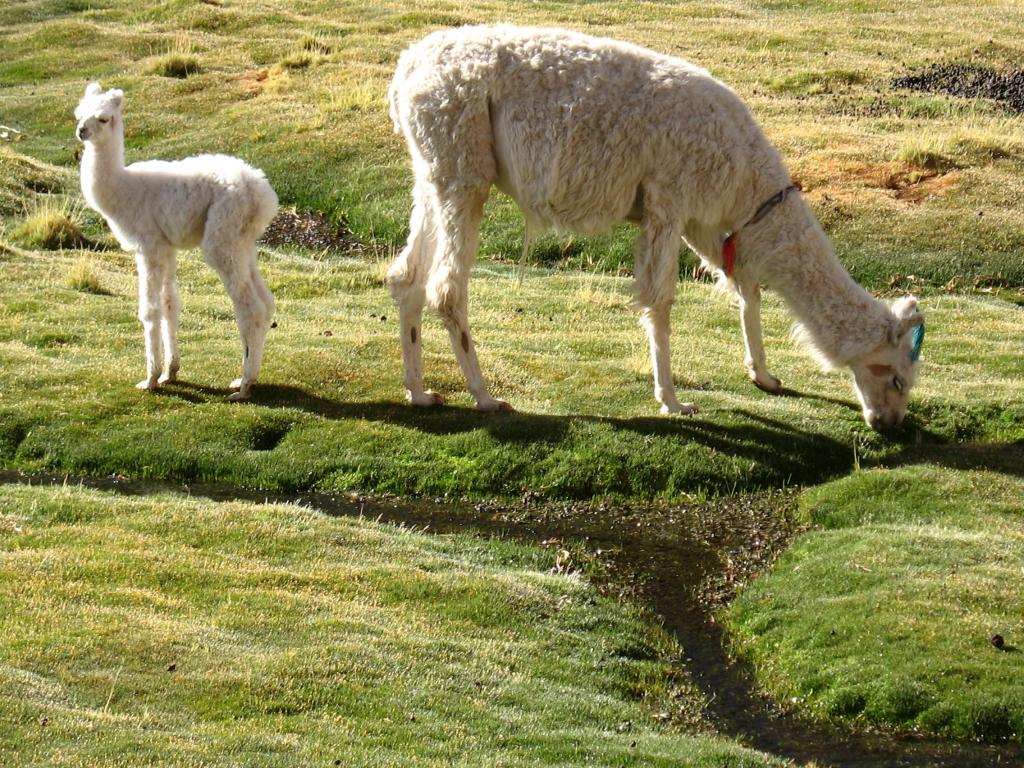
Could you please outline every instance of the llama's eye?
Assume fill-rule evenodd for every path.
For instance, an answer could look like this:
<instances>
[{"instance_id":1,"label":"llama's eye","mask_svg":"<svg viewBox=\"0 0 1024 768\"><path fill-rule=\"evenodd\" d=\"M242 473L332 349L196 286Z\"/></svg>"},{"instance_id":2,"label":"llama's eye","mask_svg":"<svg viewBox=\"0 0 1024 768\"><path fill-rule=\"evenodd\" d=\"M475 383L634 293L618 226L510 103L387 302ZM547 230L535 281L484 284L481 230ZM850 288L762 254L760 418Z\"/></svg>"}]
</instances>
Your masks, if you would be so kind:
<instances>
[{"instance_id":1,"label":"llama's eye","mask_svg":"<svg viewBox=\"0 0 1024 768\"><path fill-rule=\"evenodd\" d=\"M892 384L898 392L902 393L904 390L904 383L899 376L895 376L892 380Z\"/></svg>"},{"instance_id":2,"label":"llama's eye","mask_svg":"<svg viewBox=\"0 0 1024 768\"><path fill-rule=\"evenodd\" d=\"M102 124L106 124L109 120L109 118L99 118L98 121Z\"/></svg>"}]
</instances>

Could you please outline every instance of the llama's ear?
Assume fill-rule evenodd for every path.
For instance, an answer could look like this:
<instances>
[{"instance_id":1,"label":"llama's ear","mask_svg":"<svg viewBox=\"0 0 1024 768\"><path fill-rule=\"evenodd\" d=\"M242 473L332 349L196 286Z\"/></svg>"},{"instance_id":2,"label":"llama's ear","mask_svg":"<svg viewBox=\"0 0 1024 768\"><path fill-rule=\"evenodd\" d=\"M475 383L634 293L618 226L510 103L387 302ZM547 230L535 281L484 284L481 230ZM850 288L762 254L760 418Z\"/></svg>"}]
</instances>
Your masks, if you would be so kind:
<instances>
[{"instance_id":1,"label":"llama's ear","mask_svg":"<svg viewBox=\"0 0 1024 768\"><path fill-rule=\"evenodd\" d=\"M97 95L102 92L102 86L97 82L93 82L88 84L85 90L85 96L89 97Z\"/></svg>"},{"instance_id":2,"label":"llama's ear","mask_svg":"<svg viewBox=\"0 0 1024 768\"><path fill-rule=\"evenodd\" d=\"M123 91L119 89L111 89L108 93L112 107L119 108L123 105L124 96Z\"/></svg>"},{"instance_id":3,"label":"llama's ear","mask_svg":"<svg viewBox=\"0 0 1024 768\"><path fill-rule=\"evenodd\" d=\"M912 329L924 324L924 315L919 311L916 297L908 295L895 302L892 306L892 311L894 319L890 332L890 340L894 345L898 345L902 337Z\"/></svg>"}]
</instances>

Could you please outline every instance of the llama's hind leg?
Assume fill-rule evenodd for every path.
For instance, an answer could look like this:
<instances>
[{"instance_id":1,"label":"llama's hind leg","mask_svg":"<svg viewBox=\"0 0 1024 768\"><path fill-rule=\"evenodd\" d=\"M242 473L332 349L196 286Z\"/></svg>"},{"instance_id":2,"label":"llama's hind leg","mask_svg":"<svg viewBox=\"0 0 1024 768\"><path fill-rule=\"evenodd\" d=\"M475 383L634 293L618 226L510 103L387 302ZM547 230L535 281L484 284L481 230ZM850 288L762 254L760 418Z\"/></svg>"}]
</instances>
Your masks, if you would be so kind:
<instances>
[{"instance_id":1,"label":"llama's hind leg","mask_svg":"<svg viewBox=\"0 0 1024 768\"><path fill-rule=\"evenodd\" d=\"M386 282L399 311L400 339L404 374L403 383L410 403L419 406L435 406L443 404L443 398L432 391L423 389L422 348L422 316L425 299L425 286L430 260L435 255L436 245L433 210L424 187L418 183L414 193L415 200L410 222L409 242L388 270Z\"/></svg>"},{"instance_id":2,"label":"llama's hind leg","mask_svg":"<svg viewBox=\"0 0 1024 768\"><path fill-rule=\"evenodd\" d=\"M737 292L739 297L741 325L746 349L745 364L751 379L758 388L771 393L779 393L782 389L781 381L768 371L762 335L760 286L756 283L749 285L737 280Z\"/></svg>"},{"instance_id":3,"label":"llama's hind leg","mask_svg":"<svg viewBox=\"0 0 1024 768\"><path fill-rule=\"evenodd\" d=\"M158 388L162 366L161 329L163 322L163 308L161 297L167 271L169 253L157 249L137 254L136 258L139 286L139 295L138 316L143 325L146 360L146 378L136 385L137 389L150 390Z\"/></svg>"},{"instance_id":4,"label":"llama's hind leg","mask_svg":"<svg viewBox=\"0 0 1024 768\"><path fill-rule=\"evenodd\" d=\"M654 393L663 414L694 414L698 409L691 403L680 403L676 395L671 370L670 339L670 312L675 296L679 265L680 234L676 226L658 222L648 218L643 223L635 247L635 286L636 301L641 310L641 323L647 332L653 369Z\"/></svg>"},{"instance_id":5,"label":"llama's hind leg","mask_svg":"<svg viewBox=\"0 0 1024 768\"><path fill-rule=\"evenodd\" d=\"M226 290L232 301L243 348L242 367L242 376L232 381L228 388L235 390L228 398L232 401L249 400L261 367L266 334L269 328L273 305L265 296L270 293L255 270L255 244L247 244L231 250L211 248L205 252L207 260L219 274Z\"/></svg>"},{"instance_id":6,"label":"llama's hind leg","mask_svg":"<svg viewBox=\"0 0 1024 768\"><path fill-rule=\"evenodd\" d=\"M440 314L448 331L454 353L466 379L468 388L475 399L477 409L483 411L513 411L507 402L491 397L481 372L468 322L468 278L477 251L483 208L489 190L485 188L481 190L463 191L442 202L437 211L439 248L427 285L427 299Z\"/></svg>"},{"instance_id":7,"label":"llama's hind leg","mask_svg":"<svg viewBox=\"0 0 1024 768\"><path fill-rule=\"evenodd\" d=\"M164 272L160 295L161 311L160 326L163 349L163 360L162 373L158 380L159 384L176 381L180 365L180 357L177 338L180 318L181 302L176 279L176 256L172 251L169 255Z\"/></svg>"},{"instance_id":8,"label":"llama's hind leg","mask_svg":"<svg viewBox=\"0 0 1024 768\"><path fill-rule=\"evenodd\" d=\"M237 320L243 344L243 376L235 379L229 385L229 389L233 391L228 399L233 402L251 399L251 388L255 383L261 369L266 336L271 326L275 303L271 292L259 272L256 264L255 245L252 252L252 263L250 273L250 290L258 300L252 303L252 311L249 315L249 332L244 331L242 317L246 310L239 311L239 302L234 300Z\"/></svg>"}]
</instances>

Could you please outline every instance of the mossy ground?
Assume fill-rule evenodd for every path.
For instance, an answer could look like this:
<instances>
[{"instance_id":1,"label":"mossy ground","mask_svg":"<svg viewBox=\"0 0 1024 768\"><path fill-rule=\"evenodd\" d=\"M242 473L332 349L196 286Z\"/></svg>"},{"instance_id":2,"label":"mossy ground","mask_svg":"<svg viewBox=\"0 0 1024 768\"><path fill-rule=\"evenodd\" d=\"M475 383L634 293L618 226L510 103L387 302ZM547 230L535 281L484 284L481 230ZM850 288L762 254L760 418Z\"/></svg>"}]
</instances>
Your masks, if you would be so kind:
<instances>
[{"instance_id":1,"label":"mossy ground","mask_svg":"<svg viewBox=\"0 0 1024 768\"><path fill-rule=\"evenodd\" d=\"M1006 568L1015 562L1004 541L974 527L972 517L1016 540L1016 512L993 512L987 492L1014 482L1024 428L1022 403L1024 128L996 102L894 90L892 77L950 59L1019 68L1021 10L985 2L559 3L197 3L57 2L29 0L0 7L0 122L20 131L0 143L0 462L9 467L230 482L286 490L355 489L412 495L684 498L834 480L860 468L880 467L813 491L816 510L833 494L841 507L895 510L887 523L863 522L813 534L793 550L821 578L809 579L787 559L767 584L803 590L799 604L779 607L765 587L744 597L734 626L770 689L816 715L993 740L1020 733L1018 690L993 683L1018 657L979 647L982 627L1004 621ZM892 436L878 436L864 428L845 377L820 373L787 339L789 319L778 301L765 303L770 366L799 397L769 398L746 382L735 310L705 285L683 282L675 312L674 365L682 395L704 407L692 421L655 418L646 348L627 294L632 231L625 226L599 238L547 237L532 250L533 268L519 288L508 262L519 254L523 226L511 203L496 195L489 204L471 311L485 372L521 414L499 418L474 414L439 324L429 320L425 335L428 382L451 397L452 406L429 413L402 405L394 311L380 281L385 262L405 238L410 179L404 149L388 122L384 93L399 51L435 27L513 19L624 38L701 63L736 88L780 148L853 275L877 292L919 291L929 320L925 364L906 428ZM228 299L198 258L182 256L184 382L152 397L133 390L143 365L131 260L117 251L97 216L83 209L79 223L90 249L43 253L14 235L39 200L73 204L77 200L72 111L87 81L95 79L127 91L128 160L227 151L265 169L286 206L316 212L351 230L363 245L361 260L299 249L264 250L261 259L280 308L256 402L240 409L223 401L240 356ZM827 630L863 617L905 628L891 643L835 641ZM295 734L251 739L282 714L274 712L248 730L221 731L224 747L271 753ZM967 513L920 522L906 500L933 498L938 486ZM90 748L109 758L139 736L97 729L87 716ZM813 677L798 659L823 648L848 666ZM84 640L109 637L78 613L63 629ZM92 709L113 678L109 666L91 681ZM938 586L939 576L955 566L970 579ZM34 674L57 674L58 662L35 659ZM191 64L173 71L159 64L179 53ZM100 545L113 562L126 554ZM120 604L104 592L105 612ZM825 552L815 535L837 544Z\"/></svg>"}]
</instances>

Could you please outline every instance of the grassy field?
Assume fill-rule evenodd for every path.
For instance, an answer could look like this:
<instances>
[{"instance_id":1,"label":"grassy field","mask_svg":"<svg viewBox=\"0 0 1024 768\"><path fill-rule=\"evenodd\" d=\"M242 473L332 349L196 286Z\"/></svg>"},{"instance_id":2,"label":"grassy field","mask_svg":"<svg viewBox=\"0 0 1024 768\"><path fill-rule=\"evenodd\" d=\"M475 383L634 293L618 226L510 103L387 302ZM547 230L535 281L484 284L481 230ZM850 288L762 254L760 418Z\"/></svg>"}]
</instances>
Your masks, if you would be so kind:
<instances>
[{"instance_id":1,"label":"grassy field","mask_svg":"<svg viewBox=\"0 0 1024 768\"><path fill-rule=\"evenodd\" d=\"M799 541L770 576L747 591L726 620L767 688L798 711L863 727L934 732L956 738L1019 739L1024 719L1018 655L986 645L994 632L1024 648L1014 577L1020 570L1020 468L1024 463L1024 259L1024 124L997 102L896 90L890 80L940 62L971 62L1000 69L1024 68L1023 11L1016 3L933 2L421 3L15 0L0 9L0 467L220 483L295 492L314 489L473 499L691 500L800 484L814 532ZM541 552L401 535L287 509L209 505L175 499L127 502L89 493L3 489L0 505L0 577L33 591L0 591L0 698L18 716L0 720L0 741L40 765L123 759L157 749L163 764L239 764L256 753L280 764L442 765L452 757L442 738L481 765L660 763L683 751L698 765L762 765L761 757L651 724L680 651L622 607L595 601L585 583L569 585L593 614L529 626L563 582L539 573ZM746 380L736 309L706 284L683 279L674 313L673 364L681 397L703 408L695 419L657 418L645 340L629 301L630 228L591 238L548 236L534 247L524 281L515 281L523 224L507 199L491 198L470 312L485 374L520 413L498 417L475 414L439 321L428 317L424 331L427 384L450 398L446 409L414 412L403 404L396 314L381 280L388 259L403 242L410 203L408 159L386 116L385 92L397 54L439 26L511 19L612 35L690 58L734 86L780 148L853 275L878 294L918 291L929 322L923 367L905 427L885 437L865 428L846 376L822 373L789 339L789 317L775 297L765 297L768 363L793 395L769 398ZM279 305L255 402L239 408L225 401L240 355L229 300L196 254L181 256L183 382L151 396L132 389L144 372L133 265L78 194L72 110L88 80L126 90L128 160L227 151L265 169L286 207L321 214L353 235L358 247L345 254L292 247L262 248L261 265ZM507 710L465 702L452 692L513 645L524 655L509 698L531 725L508 744L495 746ZM595 661L619 632L641 633L654 655L605 670ZM494 617L471 579L523 601ZM164 647L201 664L191 676L166 673ZM558 729L579 696L589 702L577 736ZM618 717L644 724L636 749L614 729ZM380 712L419 705L417 730ZM313 678L322 665L357 687L335 688ZM339 651L373 636L356 668ZM352 605L364 606L376 625L352 624ZM111 628L136 619L138 637L119 637ZM212 686L215 669L229 669L233 688ZM440 653L454 689L428 663ZM199 561L217 566L206 582L192 572ZM452 708L425 715L430 699ZM286 617L308 617L297 635ZM325 629L349 646L324 644ZM384 662L388 686L374 695ZM145 563L146 546L167 558ZM406 641L407 619L422 633ZM332 535L346 542L324 554ZM185 593L172 601L161 584Z\"/></svg>"},{"instance_id":2,"label":"grassy field","mask_svg":"<svg viewBox=\"0 0 1024 768\"><path fill-rule=\"evenodd\" d=\"M890 3L877 0L850 2L515 3L397 2L206 3L184 0L150 3L19 0L0 9L0 35L6 54L0 68L5 122L24 132L30 155L62 165L72 165L72 110L87 80L97 78L127 90L129 155L176 157L198 150L234 152L265 168L283 200L302 209L324 211L348 224L365 241L390 249L403 240L409 205L409 173L400 140L391 132L384 96L398 52L438 26L500 21L565 25L622 38L695 60L737 89L785 155L855 276L873 285L1019 286L1024 280L1022 225L1024 130L993 102L893 90L890 80L941 61L972 61L997 66L1024 66L1024 52L1017 40L1024 14L1015 3L967 2ZM611 271L629 260L630 233L625 229L608 237L579 241L548 238L533 255ZM519 254L522 225L510 204L495 199L485 233L484 252L511 258Z\"/></svg>"},{"instance_id":3,"label":"grassy field","mask_svg":"<svg viewBox=\"0 0 1024 768\"><path fill-rule=\"evenodd\" d=\"M993 472L951 470L925 466L862 473L807 491L800 503L809 521L821 529L800 537L770 575L753 584L730 609L729 620L736 632L738 649L754 661L767 683L781 698L796 699L825 717L850 718L870 725L918 730L986 741L1019 738L1024 731L1024 660L1018 646L1024 636L1024 601L1018 585L1024 562L1024 482L1020 477L1022 454L1017 455L1017 478Z\"/></svg>"},{"instance_id":4,"label":"grassy field","mask_svg":"<svg viewBox=\"0 0 1024 768\"><path fill-rule=\"evenodd\" d=\"M531 766L673 766L754 768L782 764L708 736L686 736L654 717L665 709L699 713L701 702L676 673L679 649L665 636L576 577L552 573L554 551L460 537L426 536L366 522L330 518L296 507L201 502L173 496L131 500L73 488L5 488L0 496L0 763L21 766L258 765L269 766Z\"/></svg>"}]
</instances>

